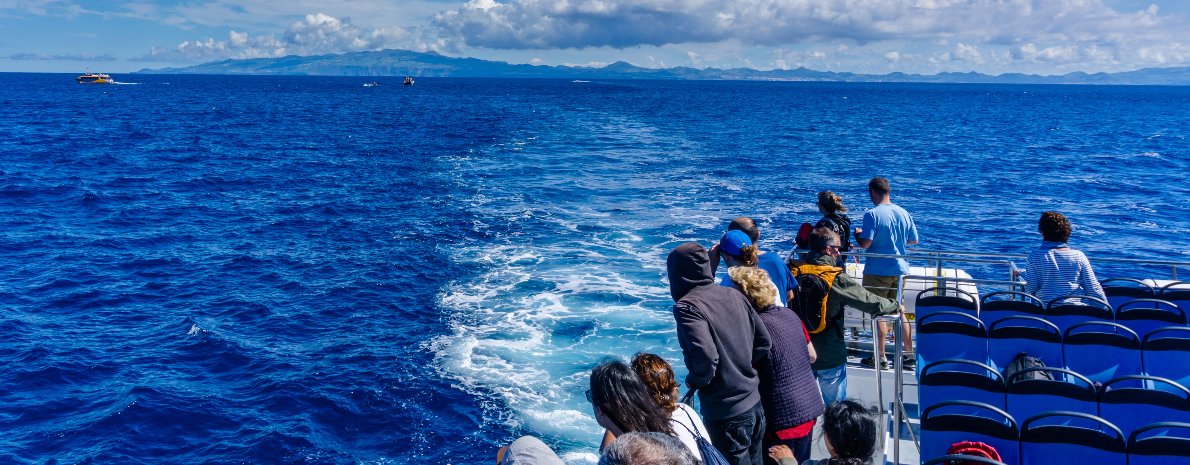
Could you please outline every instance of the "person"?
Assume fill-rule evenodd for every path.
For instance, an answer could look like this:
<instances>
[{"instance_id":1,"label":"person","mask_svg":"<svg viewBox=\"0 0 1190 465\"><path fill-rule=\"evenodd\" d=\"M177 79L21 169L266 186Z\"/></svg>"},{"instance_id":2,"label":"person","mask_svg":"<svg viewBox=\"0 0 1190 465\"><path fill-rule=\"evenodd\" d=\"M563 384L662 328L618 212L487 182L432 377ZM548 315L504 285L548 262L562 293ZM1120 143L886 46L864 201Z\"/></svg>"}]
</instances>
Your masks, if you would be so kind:
<instances>
[{"instance_id":1,"label":"person","mask_svg":"<svg viewBox=\"0 0 1190 465\"><path fill-rule=\"evenodd\" d=\"M813 430L816 418L823 413L824 403L811 366L816 357L809 335L797 314L773 300L773 286L765 271L757 268L737 267L729 269L730 278L749 300L770 334L772 346L757 367L760 377L759 389L767 427L763 443L765 449L780 443L789 446L799 462L810 459ZM765 462L771 464L773 460L766 458Z\"/></svg>"},{"instance_id":2,"label":"person","mask_svg":"<svg viewBox=\"0 0 1190 465\"><path fill-rule=\"evenodd\" d=\"M698 465L702 464L678 439L659 433L628 433L605 449L602 453L598 465Z\"/></svg>"},{"instance_id":3,"label":"person","mask_svg":"<svg viewBox=\"0 0 1190 465\"><path fill-rule=\"evenodd\" d=\"M840 237L841 253L837 266L845 267L847 257L845 253L851 250L850 238L851 234L851 220L843 213L848 211L841 198L836 194L830 191L823 191L818 193L817 206L823 217L815 224L814 228L825 228L830 229Z\"/></svg>"},{"instance_id":4,"label":"person","mask_svg":"<svg viewBox=\"0 0 1190 465\"><path fill-rule=\"evenodd\" d=\"M869 253L891 255L906 255L906 245L913 245L919 242L918 232L910 214L902 208L892 203L890 184L885 178L875 177L869 183L869 196L875 207L864 213L862 227L856 229L857 244ZM891 299L897 299L899 277L909 274L910 269L906 259L869 257L865 263L863 286L876 295ZM875 367L878 355L881 369L888 368L884 349L888 331L887 324L882 321L877 323L877 334L875 340L875 356L860 361L866 366ZM909 355L913 349L909 322L905 319L903 328L905 351L903 364L908 367L915 366L915 357Z\"/></svg>"},{"instance_id":5,"label":"person","mask_svg":"<svg viewBox=\"0 0 1190 465\"><path fill-rule=\"evenodd\" d=\"M696 457L701 457L696 438L700 437L709 438L709 435L698 413L691 406L679 403L679 387L671 365L658 355L647 353L638 353L632 359L631 366L663 411L669 413L675 436L685 444Z\"/></svg>"},{"instance_id":6,"label":"person","mask_svg":"<svg viewBox=\"0 0 1190 465\"><path fill-rule=\"evenodd\" d=\"M714 257L721 257L725 265L730 269L736 267L757 267L759 262L759 249L751 242L751 238L744 232L739 230L730 230L721 237L719 244L711 248L712 262L712 276L714 275L718 260ZM781 293L774 283L774 298L785 304L788 298L792 298L792 293ZM727 287L735 287L729 276L721 280L721 285ZM789 282L793 282L792 276L786 267L782 264L789 276Z\"/></svg>"},{"instance_id":7,"label":"person","mask_svg":"<svg viewBox=\"0 0 1190 465\"><path fill-rule=\"evenodd\" d=\"M868 292L845 273L839 272L834 276L827 295L825 316L826 322L821 331L809 335L817 356L811 366L819 383L824 402L828 404L845 399L847 383L846 372L847 351L843 336L844 332L844 305L872 315L888 315L903 311L903 306L893 300ZM807 255L807 262L798 265L799 273L811 273L827 267L842 271L834 267L839 255L840 241L833 231L825 228L818 228L813 231L808 240L810 251Z\"/></svg>"},{"instance_id":8,"label":"person","mask_svg":"<svg viewBox=\"0 0 1190 465\"><path fill-rule=\"evenodd\" d=\"M822 435L827 450L831 457L825 459L802 462L802 465L863 465L871 463L877 447L877 425L867 409L855 401L845 400L828 405L823 416ZM791 450L785 445L769 448L769 456L777 461L779 465L797 465Z\"/></svg>"},{"instance_id":9,"label":"person","mask_svg":"<svg viewBox=\"0 0 1190 465\"><path fill-rule=\"evenodd\" d=\"M1061 213L1048 211L1041 214L1038 225L1043 241L1040 246L1031 252L1026 260L1025 269L1021 274L1026 280L1026 292L1040 298L1044 304L1063 296L1073 294L1095 297L1107 301L1106 296L1086 256L1080 251L1072 249L1067 245L1073 226Z\"/></svg>"},{"instance_id":10,"label":"person","mask_svg":"<svg viewBox=\"0 0 1190 465\"><path fill-rule=\"evenodd\" d=\"M551 448L535 437L525 436L518 439L511 444L500 448L497 452L496 461L497 465L565 465Z\"/></svg>"},{"instance_id":11,"label":"person","mask_svg":"<svg viewBox=\"0 0 1190 465\"><path fill-rule=\"evenodd\" d=\"M697 243L686 243L678 246L667 256L667 271L679 344L682 348L684 361L689 372L685 380L688 388L698 390L704 420L711 442L732 465L762 464L761 440L766 426L758 389L759 379L754 366L769 350L771 337L745 297L738 290L715 285L709 257L705 248Z\"/></svg>"},{"instance_id":12,"label":"person","mask_svg":"<svg viewBox=\"0 0 1190 465\"><path fill-rule=\"evenodd\" d=\"M792 298L797 285L790 271L778 253L767 253L759 248L759 231L755 221L747 217L738 217L728 224L728 231L741 231L748 237L751 246L755 246L756 266L766 271L770 279L776 287L778 294L785 297L779 299L780 305L788 305L788 300ZM711 249L712 271L717 270L720 260L722 245L717 245ZM720 283L725 286L732 286L731 279L725 279Z\"/></svg>"},{"instance_id":13,"label":"person","mask_svg":"<svg viewBox=\"0 0 1190 465\"><path fill-rule=\"evenodd\" d=\"M625 433L636 432L660 432L671 436L675 434L670 419L669 413L663 411L650 394L642 381L628 365L619 361L609 361L599 365L592 370L590 381L590 389L586 391L587 400L593 405L593 412L597 423L606 429L601 450Z\"/></svg>"}]
</instances>

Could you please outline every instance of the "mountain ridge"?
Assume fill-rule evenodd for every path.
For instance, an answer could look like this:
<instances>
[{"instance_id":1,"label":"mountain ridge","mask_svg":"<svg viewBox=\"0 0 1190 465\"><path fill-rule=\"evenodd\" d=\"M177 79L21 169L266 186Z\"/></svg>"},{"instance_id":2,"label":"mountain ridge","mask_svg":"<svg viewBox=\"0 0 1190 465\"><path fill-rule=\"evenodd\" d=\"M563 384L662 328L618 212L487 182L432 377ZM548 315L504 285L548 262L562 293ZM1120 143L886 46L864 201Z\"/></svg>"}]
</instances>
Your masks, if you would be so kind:
<instances>
[{"instance_id":1,"label":"mountain ridge","mask_svg":"<svg viewBox=\"0 0 1190 465\"><path fill-rule=\"evenodd\" d=\"M205 74L358 76L469 77L639 79L863 82L982 83L1039 84L1182 85L1190 85L1190 67L1148 68L1127 72L1090 74L1079 71L1054 76L1014 73L991 75L974 72L944 72L932 75L912 74L897 72L882 75L812 70L807 68L762 70L747 68L722 69L714 68L697 69L683 66L668 68L643 68L620 60L601 68L578 66L557 66L517 64L466 57L448 57L431 51L426 53L395 49L371 52L356 52L311 56L290 56L275 58L231 59L179 68L142 69L135 74Z\"/></svg>"}]
</instances>

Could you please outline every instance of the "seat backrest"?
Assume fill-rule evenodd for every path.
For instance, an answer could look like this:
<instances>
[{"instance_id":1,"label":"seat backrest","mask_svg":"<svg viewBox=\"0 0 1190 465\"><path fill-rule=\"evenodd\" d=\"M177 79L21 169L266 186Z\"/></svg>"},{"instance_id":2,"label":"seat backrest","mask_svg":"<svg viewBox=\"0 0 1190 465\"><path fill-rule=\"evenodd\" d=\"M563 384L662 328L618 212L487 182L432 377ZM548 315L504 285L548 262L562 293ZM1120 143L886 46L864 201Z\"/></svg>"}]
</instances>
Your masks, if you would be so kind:
<instances>
[{"instance_id":1,"label":"seat backrest","mask_svg":"<svg viewBox=\"0 0 1190 465\"><path fill-rule=\"evenodd\" d=\"M1114 308L1123 303L1137 299L1152 298L1156 297L1157 292L1149 285L1141 280L1125 278L1113 278L1100 281L1103 290L1109 304Z\"/></svg>"},{"instance_id":2,"label":"seat backrest","mask_svg":"<svg viewBox=\"0 0 1190 465\"><path fill-rule=\"evenodd\" d=\"M979 317L977 296L959 289L943 287L930 287L918 293L915 302L914 314L916 319L920 319L932 313L939 311L953 311L965 313L977 318Z\"/></svg>"},{"instance_id":3,"label":"seat backrest","mask_svg":"<svg viewBox=\"0 0 1190 465\"><path fill-rule=\"evenodd\" d=\"M1160 422L1141 427L1136 429L1130 434L1127 447L1130 464L1161 465L1184 465L1190 462L1190 423L1172 422Z\"/></svg>"},{"instance_id":4,"label":"seat backrest","mask_svg":"<svg viewBox=\"0 0 1190 465\"><path fill-rule=\"evenodd\" d=\"M1125 326L1142 336L1155 329L1170 326L1187 326L1187 315L1183 308L1173 302L1157 299L1136 299L1122 304L1116 308L1116 322Z\"/></svg>"},{"instance_id":5,"label":"seat backrest","mask_svg":"<svg viewBox=\"0 0 1190 465\"><path fill-rule=\"evenodd\" d=\"M1003 378L991 367L982 363L967 360L953 359L944 359L926 365L922 368L919 380L919 405L926 407L939 403L952 400L962 400L980 402L1001 409L1005 407L1005 388Z\"/></svg>"},{"instance_id":6,"label":"seat backrest","mask_svg":"<svg viewBox=\"0 0 1190 465\"><path fill-rule=\"evenodd\" d=\"M991 366L1002 372L1006 366L1014 360L1018 354L1024 353L1029 356L1037 358L1048 367L1064 367L1062 348L1062 334L1055 324L1034 316L1011 316L991 323L988 332L988 353Z\"/></svg>"},{"instance_id":7,"label":"seat backrest","mask_svg":"<svg viewBox=\"0 0 1190 465\"><path fill-rule=\"evenodd\" d=\"M937 311L916 320L917 354L922 364L927 364L944 359L963 359L983 363L987 363L987 330L983 322L967 313L951 311Z\"/></svg>"},{"instance_id":8,"label":"seat backrest","mask_svg":"<svg viewBox=\"0 0 1190 465\"><path fill-rule=\"evenodd\" d=\"M1182 309L1190 311L1190 282L1176 281L1163 286L1158 292L1156 297L1162 300L1172 302L1180 306Z\"/></svg>"},{"instance_id":9,"label":"seat backrest","mask_svg":"<svg viewBox=\"0 0 1190 465\"><path fill-rule=\"evenodd\" d=\"M1072 371L1055 367L1025 369L1017 372L1006 380L1006 411L1015 418L1029 418L1039 414L1051 411L1072 411L1094 415L1098 415L1098 389L1091 380ZM1026 379L1027 372L1049 372L1054 380L1036 379Z\"/></svg>"},{"instance_id":10,"label":"seat backrest","mask_svg":"<svg viewBox=\"0 0 1190 465\"><path fill-rule=\"evenodd\" d=\"M1117 427L1099 417L1077 412L1055 411L1033 416L1022 423L1020 438L1022 465L1050 465L1055 463L1109 465L1126 465L1126 438Z\"/></svg>"},{"instance_id":11,"label":"seat backrest","mask_svg":"<svg viewBox=\"0 0 1190 465\"><path fill-rule=\"evenodd\" d=\"M1167 327L1151 331L1145 335L1142 344L1142 353L1144 374L1166 378L1185 386L1190 386L1190 371L1187 367L1187 362L1190 358L1190 328L1182 327Z\"/></svg>"},{"instance_id":12,"label":"seat backrest","mask_svg":"<svg viewBox=\"0 0 1190 465\"><path fill-rule=\"evenodd\" d=\"M1129 435L1136 429L1149 424L1166 421L1190 422L1190 390L1168 379L1149 376L1124 376L1104 383L1099 393L1099 416L1115 424L1124 435ZM1155 387L1160 384L1165 385L1163 390Z\"/></svg>"},{"instance_id":13,"label":"seat backrest","mask_svg":"<svg viewBox=\"0 0 1190 465\"><path fill-rule=\"evenodd\" d=\"M1115 323L1098 321L1077 324L1067 329L1063 338L1063 356L1067 369L1074 371L1094 381L1102 383L1121 376L1142 374L1143 368L1141 353L1141 342L1136 333L1121 325Z\"/></svg>"},{"instance_id":14,"label":"seat backrest","mask_svg":"<svg viewBox=\"0 0 1190 465\"><path fill-rule=\"evenodd\" d=\"M980 317L984 322L996 321L1011 316L1032 316L1045 318L1045 305L1041 300L1030 294L1013 291L1000 291L985 295L981 300L979 307Z\"/></svg>"},{"instance_id":15,"label":"seat backrest","mask_svg":"<svg viewBox=\"0 0 1190 465\"><path fill-rule=\"evenodd\" d=\"M983 403L959 400L938 403L925 408L920 415L921 442L920 457L936 457L945 455L951 445L963 441L982 442L995 448L1004 463L1009 464L1019 463L1019 436L1016 420L1001 409Z\"/></svg>"},{"instance_id":16,"label":"seat backrest","mask_svg":"<svg viewBox=\"0 0 1190 465\"><path fill-rule=\"evenodd\" d=\"M1068 295L1051 300L1047 305L1046 312L1046 319L1058 326L1060 330L1064 332L1070 327L1077 324L1090 321L1114 321L1114 312L1111 305L1099 298L1075 295Z\"/></svg>"}]
</instances>

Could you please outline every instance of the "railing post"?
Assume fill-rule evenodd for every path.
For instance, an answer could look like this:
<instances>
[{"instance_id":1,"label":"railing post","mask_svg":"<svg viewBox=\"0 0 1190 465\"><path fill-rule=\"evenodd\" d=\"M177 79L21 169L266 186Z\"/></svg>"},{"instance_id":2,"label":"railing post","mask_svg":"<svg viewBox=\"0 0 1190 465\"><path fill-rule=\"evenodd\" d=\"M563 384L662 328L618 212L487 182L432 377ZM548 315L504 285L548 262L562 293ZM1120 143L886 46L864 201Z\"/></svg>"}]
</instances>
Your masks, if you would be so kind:
<instances>
[{"instance_id":1,"label":"railing post","mask_svg":"<svg viewBox=\"0 0 1190 465\"><path fill-rule=\"evenodd\" d=\"M895 322L896 326L896 335L894 355L895 359L894 386L894 425L892 439L894 443L894 463L900 465L900 428L902 420L902 411L901 407L903 388L903 362L904 336L903 327L904 323L903 312L898 311L898 315ZM901 303L903 295L904 276L898 276L897 283L897 304Z\"/></svg>"}]
</instances>

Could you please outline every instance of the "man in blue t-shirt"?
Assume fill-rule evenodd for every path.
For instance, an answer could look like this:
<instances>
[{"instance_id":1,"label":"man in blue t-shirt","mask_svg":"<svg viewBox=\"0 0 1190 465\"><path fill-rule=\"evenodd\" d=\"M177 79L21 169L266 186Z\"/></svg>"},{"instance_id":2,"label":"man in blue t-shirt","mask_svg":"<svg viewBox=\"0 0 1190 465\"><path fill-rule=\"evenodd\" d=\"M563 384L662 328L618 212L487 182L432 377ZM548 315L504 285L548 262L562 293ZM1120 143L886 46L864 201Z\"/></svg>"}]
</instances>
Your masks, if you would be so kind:
<instances>
[{"instance_id":1,"label":"man in blue t-shirt","mask_svg":"<svg viewBox=\"0 0 1190 465\"><path fill-rule=\"evenodd\" d=\"M792 296L797 284L789 268L785 265L784 261L777 252L765 252L760 249L759 253L757 267L766 271L769 275L770 279L776 287L780 297L778 304L787 306L788 301ZM728 227L728 231L740 231L746 234L753 244L758 247L759 232L756 223L748 217L740 217L733 220ZM712 270L718 269L719 261L719 244L711 249ZM728 277L721 280L721 285L730 287L734 285Z\"/></svg>"},{"instance_id":2,"label":"man in blue t-shirt","mask_svg":"<svg viewBox=\"0 0 1190 465\"><path fill-rule=\"evenodd\" d=\"M876 177L869 182L869 196L875 207L864 213L862 227L856 229L855 234L860 248L866 249L866 253L892 255L906 255L906 246L917 244L919 239L917 230L910 213L891 202L891 189L887 179ZM862 285L876 295L895 300L897 296L897 283L900 276L909 275L910 267L905 259L868 257L866 262ZM889 366L884 359L885 340L888 332L887 324L882 321L877 325L876 350L882 368ZM912 341L909 323L905 321L902 334L907 335L904 339L906 351L912 353ZM915 366L915 358L905 354L903 363L907 366ZM861 361L864 365L874 367L877 363L875 358L866 358Z\"/></svg>"}]
</instances>

